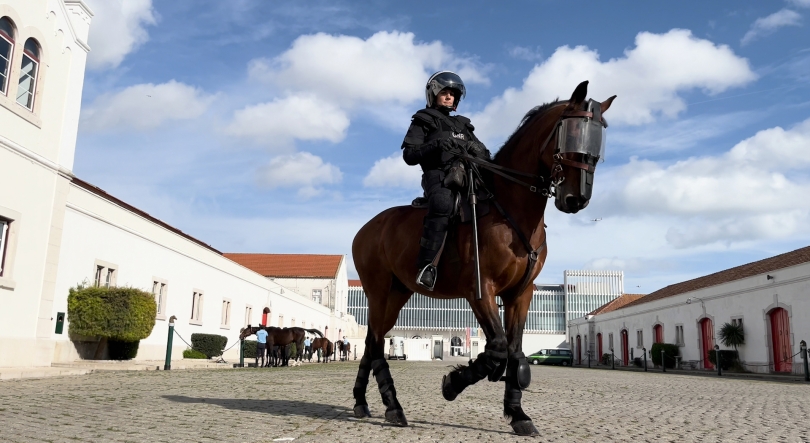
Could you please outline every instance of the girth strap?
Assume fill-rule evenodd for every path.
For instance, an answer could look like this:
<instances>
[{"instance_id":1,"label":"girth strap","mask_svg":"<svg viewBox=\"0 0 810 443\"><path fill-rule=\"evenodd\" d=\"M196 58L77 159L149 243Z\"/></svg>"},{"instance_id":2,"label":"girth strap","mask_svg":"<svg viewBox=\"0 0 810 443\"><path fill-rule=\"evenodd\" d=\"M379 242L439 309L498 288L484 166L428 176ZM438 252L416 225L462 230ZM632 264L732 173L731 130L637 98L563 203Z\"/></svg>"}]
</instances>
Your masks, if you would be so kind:
<instances>
[{"instance_id":1,"label":"girth strap","mask_svg":"<svg viewBox=\"0 0 810 443\"><path fill-rule=\"evenodd\" d=\"M494 205L515 231L526 249L528 253L527 267L525 271L522 279L515 294L518 295L523 291L529 282L533 270L538 260L539 254L546 246L546 239L537 249L533 249L529 240L519 228L516 223L497 201L493 199L492 201Z\"/></svg>"}]
</instances>

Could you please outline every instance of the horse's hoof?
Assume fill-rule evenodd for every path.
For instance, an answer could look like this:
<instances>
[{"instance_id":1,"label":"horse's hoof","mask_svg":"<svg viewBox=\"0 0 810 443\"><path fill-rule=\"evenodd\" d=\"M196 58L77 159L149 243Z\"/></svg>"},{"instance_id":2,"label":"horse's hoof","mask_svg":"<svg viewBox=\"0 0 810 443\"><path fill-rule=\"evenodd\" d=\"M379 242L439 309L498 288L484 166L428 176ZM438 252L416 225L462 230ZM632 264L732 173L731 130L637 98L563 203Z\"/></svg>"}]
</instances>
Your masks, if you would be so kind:
<instances>
[{"instance_id":1,"label":"horse's hoof","mask_svg":"<svg viewBox=\"0 0 810 443\"><path fill-rule=\"evenodd\" d=\"M512 422L511 425L515 433L520 436L539 436L539 433L533 424L532 420L524 420L522 421Z\"/></svg>"},{"instance_id":2,"label":"horse's hoof","mask_svg":"<svg viewBox=\"0 0 810 443\"><path fill-rule=\"evenodd\" d=\"M371 417L370 411L368 406L366 405L356 405L353 410L355 419L356 418L362 418Z\"/></svg>"},{"instance_id":3,"label":"horse's hoof","mask_svg":"<svg viewBox=\"0 0 810 443\"><path fill-rule=\"evenodd\" d=\"M441 387L443 397L448 401L453 401L457 397L458 393L455 392L452 387L449 375L447 374L443 376Z\"/></svg>"},{"instance_id":4,"label":"horse's hoof","mask_svg":"<svg viewBox=\"0 0 810 443\"><path fill-rule=\"evenodd\" d=\"M405 427L409 425L408 424L402 409L397 409L393 410L386 411L385 416L386 421L393 424L397 426Z\"/></svg>"}]
</instances>

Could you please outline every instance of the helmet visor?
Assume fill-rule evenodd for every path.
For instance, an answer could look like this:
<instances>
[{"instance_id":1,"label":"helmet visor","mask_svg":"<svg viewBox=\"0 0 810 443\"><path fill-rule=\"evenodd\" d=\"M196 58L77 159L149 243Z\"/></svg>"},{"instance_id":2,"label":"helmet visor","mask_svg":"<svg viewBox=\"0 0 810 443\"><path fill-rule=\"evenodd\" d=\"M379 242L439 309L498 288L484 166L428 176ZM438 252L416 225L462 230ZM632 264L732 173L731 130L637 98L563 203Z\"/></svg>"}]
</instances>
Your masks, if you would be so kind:
<instances>
[{"instance_id":1,"label":"helmet visor","mask_svg":"<svg viewBox=\"0 0 810 443\"><path fill-rule=\"evenodd\" d=\"M601 161L604 161L605 149L605 126L601 120L601 114L598 102L592 102L589 110L593 112L594 118L582 118L576 117L564 119L561 123L558 136L558 144L557 148L559 153L572 153L587 154L596 157Z\"/></svg>"},{"instance_id":2,"label":"helmet visor","mask_svg":"<svg viewBox=\"0 0 810 443\"><path fill-rule=\"evenodd\" d=\"M466 89L464 84L460 77L456 74L451 72L442 72L432 77L428 84L428 89L434 96L442 90L446 88L452 89L458 91L458 101L466 96Z\"/></svg>"}]
</instances>

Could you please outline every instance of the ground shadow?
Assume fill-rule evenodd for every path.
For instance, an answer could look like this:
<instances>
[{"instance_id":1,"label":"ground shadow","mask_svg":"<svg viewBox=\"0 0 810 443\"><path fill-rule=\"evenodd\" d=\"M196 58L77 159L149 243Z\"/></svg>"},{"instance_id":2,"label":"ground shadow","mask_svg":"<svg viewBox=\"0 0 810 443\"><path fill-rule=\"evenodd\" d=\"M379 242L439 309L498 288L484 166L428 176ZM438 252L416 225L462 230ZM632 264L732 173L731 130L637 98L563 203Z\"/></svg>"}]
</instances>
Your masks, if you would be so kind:
<instances>
[{"instance_id":1,"label":"ground shadow","mask_svg":"<svg viewBox=\"0 0 810 443\"><path fill-rule=\"evenodd\" d=\"M250 399L236 399L191 397L175 395L165 395L161 397L170 401L187 404L211 404L230 409L242 411L261 412L282 416L293 415L315 418L329 417L351 412L351 410L344 406L292 400Z\"/></svg>"}]
</instances>

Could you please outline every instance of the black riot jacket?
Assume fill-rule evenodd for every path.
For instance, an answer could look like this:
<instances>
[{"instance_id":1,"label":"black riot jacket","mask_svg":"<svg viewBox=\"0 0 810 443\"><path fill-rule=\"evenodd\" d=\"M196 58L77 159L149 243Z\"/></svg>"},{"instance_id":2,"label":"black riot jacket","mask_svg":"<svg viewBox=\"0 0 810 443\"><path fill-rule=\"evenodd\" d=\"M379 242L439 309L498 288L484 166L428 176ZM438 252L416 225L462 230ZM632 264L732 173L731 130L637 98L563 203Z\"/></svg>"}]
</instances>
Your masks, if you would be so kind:
<instances>
[{"instance_id":1,"label":"black riot jacket","mask_svg":"<svg viewBox=\"0 0 810 443\"><path fill-rule=\"evenodd\" d=\"M452 116L432 108L423 108L413 115L411 124L402 144L403 156L406 163L410 165L420 165L424 173L432 170L445 169L453 157L441 149L449 141L464 143L473 141L480 143L473 133L474 127L468 118L458 115Z\"/></svg>"}]
</instances>

